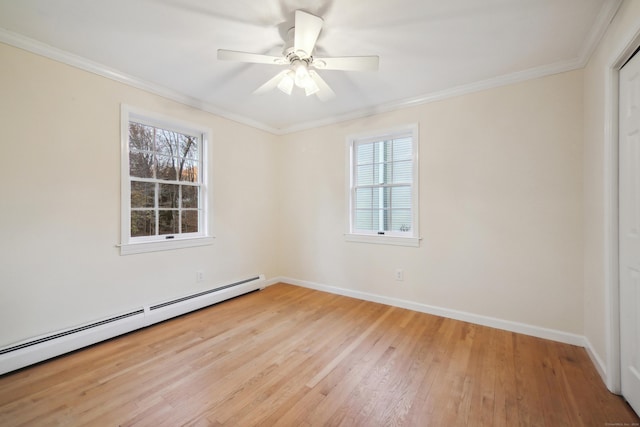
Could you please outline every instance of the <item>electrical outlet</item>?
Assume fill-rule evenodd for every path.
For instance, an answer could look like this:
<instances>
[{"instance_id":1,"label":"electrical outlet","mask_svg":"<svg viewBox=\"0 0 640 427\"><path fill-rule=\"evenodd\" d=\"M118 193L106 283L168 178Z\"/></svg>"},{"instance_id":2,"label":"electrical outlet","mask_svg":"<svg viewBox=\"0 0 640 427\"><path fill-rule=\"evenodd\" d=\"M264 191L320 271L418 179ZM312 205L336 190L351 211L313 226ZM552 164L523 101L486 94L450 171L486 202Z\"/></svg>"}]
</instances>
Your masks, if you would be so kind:
<instances>
[{"instance_id":1,"label":"electrical outlet","mask_svg":"<svg viewBox=\"0 0 640 427\"><path fill-rule=\"evenodd\" d=\"M395 279L398 281L403 281L404 279L404 270L402 269L396 269L395 272Z\"/></svg>"},{"instance_id":2,"label":"electrical outlet","mask_svg":"<svg viewBox=\"0 0 640 427\"><path fill-rule=\"evenodd\" d=\"M196 282L203 282L204 280L204 271L196 271Z\"/></svg>"}]
</instances>

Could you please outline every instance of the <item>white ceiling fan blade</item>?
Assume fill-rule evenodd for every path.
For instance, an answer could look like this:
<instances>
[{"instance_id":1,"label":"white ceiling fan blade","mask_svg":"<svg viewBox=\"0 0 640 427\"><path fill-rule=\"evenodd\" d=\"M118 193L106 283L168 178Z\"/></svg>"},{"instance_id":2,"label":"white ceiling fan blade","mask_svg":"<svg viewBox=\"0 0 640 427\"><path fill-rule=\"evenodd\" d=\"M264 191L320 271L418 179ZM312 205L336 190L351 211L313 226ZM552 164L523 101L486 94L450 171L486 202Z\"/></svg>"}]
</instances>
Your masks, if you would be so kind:
<instances>
[{"instance_id":1,"label":"white ceiling fan blade","mask_svg":"<svg viewBox=\"0 0 640 427\"><path fill-rule=\"evenodd\" d=\"M280 65L287 63L283 57L272 56L245 52L228 50L222 49L218 49L217 54L218 60L240 61L243 62L256 63Z\"/></svg>"},{"instance_id":2,"label":"white ceiling fan blade","mask_svg":"<svg viewBox=\"0 0 640 427\"><path fill-rule=\"evenodd\" d=\"M315 93L321 101L327 101L335 97L335 93L329 86L320 76L316 71L310 70L309 74L318 87L319 90Z\"/></svg>"},{"instance_id":3,"label":"white ceiling fan blade","mask_svg":"<svg viewBox=\"0 0 640 427\"><path fill-rule=\"evenodd\" d=\"M277 87L285 75L289 70L283 70L275 76L262 85L253 92L255 94L263 94L272 90Z\"/></svg>"},{"instance_id":4,"label":"white ceiling fan blade","mask_svg":"<svg viewBox=\"0 0 640 427\"><path fill-rule=\"evenodd\" d=\"M312 65L318 69L335 70L362 71L377 71L379 67L379 56L354 56L352 57L339 57L317 58L313 59Z\"/></svg>"},{"instance_id":5,"label":"white ceiling fan blade","mask_svg":"<svg viewBox=\"0 0 640 427\"><path fill-rule=\"evenodd\" d=\"M311 56L316 42L323 25L323 19L316 16L300 10L295 11L294 50L299 57L303 59Z\"/></svg>"}]
</instances>

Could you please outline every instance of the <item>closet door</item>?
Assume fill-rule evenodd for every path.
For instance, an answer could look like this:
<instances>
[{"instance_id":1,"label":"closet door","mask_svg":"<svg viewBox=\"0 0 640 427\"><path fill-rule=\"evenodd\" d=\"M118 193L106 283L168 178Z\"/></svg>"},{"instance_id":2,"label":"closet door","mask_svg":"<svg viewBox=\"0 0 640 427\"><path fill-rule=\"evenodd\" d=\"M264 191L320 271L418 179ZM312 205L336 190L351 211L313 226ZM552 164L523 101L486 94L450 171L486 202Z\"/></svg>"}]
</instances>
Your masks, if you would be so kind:
<instances>
[{"instance_id":1,"label":"closet door","mask_svg":"<svg viewBox=\"0 0 640 427\"><path fill-rule=\"evenodd\" d=\"M640 414L640 54L636 54L620 71L619 116L619 201L620 223L619 227L620 257L620 299L621 383L623 395L636 412Z\"/></svg>"}]
</instances>

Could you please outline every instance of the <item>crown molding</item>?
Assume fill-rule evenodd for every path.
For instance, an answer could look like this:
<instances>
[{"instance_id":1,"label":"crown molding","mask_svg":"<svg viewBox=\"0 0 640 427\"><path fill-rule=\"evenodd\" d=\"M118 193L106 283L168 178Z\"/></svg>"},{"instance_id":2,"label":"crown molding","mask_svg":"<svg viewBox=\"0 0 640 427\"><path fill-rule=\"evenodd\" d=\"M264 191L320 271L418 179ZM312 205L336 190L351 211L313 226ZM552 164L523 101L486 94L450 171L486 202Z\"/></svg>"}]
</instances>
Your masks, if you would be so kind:
<instances>
[{"instance_id":1,"label":"crown molding","mask_svg":"<svg viewBox=\"0 0 640 427\"><path fill-rule=\"evenodd\" d=\"M583 68L582 61L579 57L571 60L565 61L508 74L485 80L457 86L439 91L431 92L417 97L404 99L389 103L372 106L368 108L311 122L307 122L278 130L282 134L293 133L319 127L395 111L463 95L543 77Z\"/></svg>"},{"instance_id":2,"label":"crown molding","mask_svg":"<svg viewBox=\"0 0 640 427\"><path fill-rule=\"evenodd\" d=\"M317 120L305 122L282 128L277 128L247 117L226 111L214 105L167 88L121 72L117 70L16 33L0 28L0 41L7 44L119 82L216 115L275 135L284 135L390 112L507 85L583 68L585 67L624 0L606 0L581 48L578 57L569 60L508 74L489 79L424 94L416 97L399 100Z\"/></svg>"},{"instance_id":3,"label":"crown molding","mask_svg":"<svg viewBox=\"0 0 640 427\"><path fill-rule=\"evenodd\" d=\"M124 73L100 63L92 61L14 32L0 28L0 42L10 45L73 67L140 89L186 105L200 110L214 114L223 118L243 124L274 134L278 134L279 130L258 121L226 111L212 104L207 103L202 100L185 95L179 92Z\"/></svg>"},{"instance_id":4,"label":"crown molding","mask_svg":"<svg viewBox=\"0 0 640 427\"><path fill-rule=\"evenodd\" d=\"M585 67L601 40L610 24L614 18L621 5L624 0L606 0L603 4L598 15L591 28L589 33L585 39L579 55L581 68Z\"/></svg>"},{"instance_id":5,"label":"crown molding","mask_svg":"<svg viewBox=\"0 0 640 427\"><path fill-rule=\"evenodd\" d=\"M400 100L330 117L324 119L302 123L278 130L278 134L288 134L320 127L394 111L485 90L570 71L584 68L601 40L624 0L605 0L580 50L579 56L573 59L504 75L485 80L457 86L439 91L431 92L417 97Z\"/></svg>"}]
</instances>

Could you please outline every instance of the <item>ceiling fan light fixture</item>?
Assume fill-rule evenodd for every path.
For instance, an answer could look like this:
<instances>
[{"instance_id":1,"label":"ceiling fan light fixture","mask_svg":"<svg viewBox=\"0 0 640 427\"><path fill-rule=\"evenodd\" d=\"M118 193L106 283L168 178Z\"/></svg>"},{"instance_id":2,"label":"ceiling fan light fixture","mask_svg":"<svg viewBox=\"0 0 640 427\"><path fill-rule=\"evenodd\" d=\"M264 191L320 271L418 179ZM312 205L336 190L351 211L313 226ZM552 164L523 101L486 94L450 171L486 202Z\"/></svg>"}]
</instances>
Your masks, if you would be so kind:
<instances>
[{"instance_id":1,"label":"ceiling fan light fixture","mask_svg":"<svg viewBox=\"0 0 640 427\"><path fill-rule=\"evenodd\" d=\"M295 81L296 85L300 88L305 89L309 86L310 82L313 83L309 74L309 70L307 68L307 63L303 61L299 60L293 61L292 68L295 73Z\"/></svg>"},{"instance_id":2,"label":"ceiling fan light fixture","mask_svg":"<svg viewBox=\"0 0 640 427\"><path fill-rule=\"evenodd\" d=\"M311 77L309 77L307 85L304 87L306 96L308 96L312 95L316 93L320 90L319 86L316 83Z\"/></svg>"},{"instance_id":3,"label":"ceiling fan light fixture","mask_svg":"<svg viewBox=\"0 0 640 427\"><path fill-rule=\"evenodd\" d=\"M292 76L293 72L289 71L289 72L285 73L281 80L277 85L278 89L287 94L287 95L291 95L293 89L294 83L294 77Z\"/></svg>"}]
</instances>

